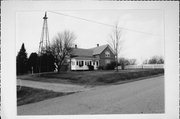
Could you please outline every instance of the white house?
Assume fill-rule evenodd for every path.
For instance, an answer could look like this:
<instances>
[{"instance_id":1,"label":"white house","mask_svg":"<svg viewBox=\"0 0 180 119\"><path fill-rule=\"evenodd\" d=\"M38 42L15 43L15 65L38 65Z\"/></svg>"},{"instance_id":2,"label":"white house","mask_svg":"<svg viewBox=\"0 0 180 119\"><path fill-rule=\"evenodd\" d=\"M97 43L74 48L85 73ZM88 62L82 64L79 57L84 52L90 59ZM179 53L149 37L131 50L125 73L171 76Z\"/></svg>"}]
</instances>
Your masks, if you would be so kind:
<instances>
[{"instance_id":1,"label":"white house","mask_svg":"<svg viewBox=\"0 0 180 119\"><path fill-rule=\"evenodd\" d=\"M77 48L77 45L75 45L75 49L74 47L71 54L71 60L70 58L71 62L71 70L89 70L88 64L89 65L93 66L95 70L97 70L99 66L103 67L109 63L113 61L115 61L115 57L114 52L110 46L109 45L105 45L99 46L99 44L96 45L98 46L93 48L87 49Z\"/></svg>"}]
</instances>

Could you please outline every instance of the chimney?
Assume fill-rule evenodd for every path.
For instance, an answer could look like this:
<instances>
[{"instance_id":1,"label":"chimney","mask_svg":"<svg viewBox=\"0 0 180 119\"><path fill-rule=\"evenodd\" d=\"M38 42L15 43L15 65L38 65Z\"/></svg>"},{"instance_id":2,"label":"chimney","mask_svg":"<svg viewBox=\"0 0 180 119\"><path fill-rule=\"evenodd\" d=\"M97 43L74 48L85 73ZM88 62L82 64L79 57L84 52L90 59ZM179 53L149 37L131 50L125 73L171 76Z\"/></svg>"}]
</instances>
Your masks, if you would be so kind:
<instances>
[{"instance_id":1,"label":"chimney","mask_svg":"<svg viewBox=\"0 0 180 119\"><path fill-rule=\"evenodd\" d=\"M76 50L77 49L77 45L75 45Z\"/></svg>"},{"instance_id":2,"label":"chimney","mask_svg":"<svg viewBox=\"0 0 180 119\"><path fill-rule=\"evenodd\" d=\"M99 44L97 44L97 47L99 47Z\"/></svg>"}]
</instances>

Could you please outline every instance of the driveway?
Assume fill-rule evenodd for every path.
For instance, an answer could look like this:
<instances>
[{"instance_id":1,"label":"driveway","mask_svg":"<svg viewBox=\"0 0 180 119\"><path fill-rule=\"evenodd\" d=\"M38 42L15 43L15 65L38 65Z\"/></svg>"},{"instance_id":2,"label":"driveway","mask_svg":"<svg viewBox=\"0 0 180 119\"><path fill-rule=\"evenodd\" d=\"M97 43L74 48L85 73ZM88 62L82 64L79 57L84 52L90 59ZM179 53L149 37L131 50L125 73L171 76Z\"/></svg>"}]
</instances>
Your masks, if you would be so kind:
<instances>
[{"instance_id":1,"label":"driveway","mask_svg":"<svg viewBox=\"0 0 180 119\"><path fill-rule=\"evenodd\" d=\"M118 85L112 85L96 87L90 90L85 91L83 92L75 93L71 95L64 96L51 99L43 101L37 103L29 104L17 107L17 111L18 115L53 115L76 114L126 114L149 113L164 113L164 76L160 76L158 77L150 78L145 80L141 80Z\"/></svg>"},{"instance_id":2,"label":"driveway","mask_svg":"<svg viewBox=\"0 0 180 119\"><path fill-rule=\"evenodd\" d=\"M42 82L34 81L24 80L18 79L17 81L17 85L29 87L42 89L51 90L57 92L76 92L85 91L90 89L90 87L83 86L77 85L68 84L52 83Z\"/></svg>"}]
</instances>

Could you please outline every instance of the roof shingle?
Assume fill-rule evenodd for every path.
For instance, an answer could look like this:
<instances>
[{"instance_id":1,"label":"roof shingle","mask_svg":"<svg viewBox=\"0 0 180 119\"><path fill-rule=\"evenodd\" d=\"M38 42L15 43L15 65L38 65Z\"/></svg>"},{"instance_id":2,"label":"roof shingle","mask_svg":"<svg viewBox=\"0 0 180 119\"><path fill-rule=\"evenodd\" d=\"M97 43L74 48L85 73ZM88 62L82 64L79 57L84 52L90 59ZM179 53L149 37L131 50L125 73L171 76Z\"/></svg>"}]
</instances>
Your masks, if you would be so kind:
<instances>
[{"instance_id":1,"label":"roof shingle","mask_svg":"<svg viewBox=\"0 0 180 119\"><path fill-rule=\"evenodd\" d=\"M73 48L72 53L72 55L76 56L80 56L91 57L93 53L93 51L89 49L75 48Z\"/></svg>"},{"instance_id":2,"label":"roof shingle","mask_svg":"<svg viewBox=\"0 0 180 119\"><path fill-rule=\"evenodd\" d=\"M108 44L100 46L94 48L90 48L93 50L93 55L96 55L101 53L108 45Z\"/></svg>"},{"instance_id":3,"label":"roof shingle","mask_svg":"<svg viewBox=\"0 0 180 119\"><path fill-rule=\"evenodd\" d=\"M110 45L107 44L105 45L104 45L92 48L88 49L77 48L73 48L72 53L72 55L77 56L79 56L84 57L82 56L87 57L92 57L94 55L101 54L101 51L102 53L104 49Z\"/></svg>"}]
</instances>

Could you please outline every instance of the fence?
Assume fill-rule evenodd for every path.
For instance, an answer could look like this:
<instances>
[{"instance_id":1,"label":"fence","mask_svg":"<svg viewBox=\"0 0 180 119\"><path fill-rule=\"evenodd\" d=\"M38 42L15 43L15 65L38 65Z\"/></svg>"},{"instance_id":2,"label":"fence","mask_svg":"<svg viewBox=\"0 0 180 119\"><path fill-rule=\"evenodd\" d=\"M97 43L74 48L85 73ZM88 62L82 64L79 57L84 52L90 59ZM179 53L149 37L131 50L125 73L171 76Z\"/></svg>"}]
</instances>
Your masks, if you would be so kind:
<instances>
[{"instance_id":1,"label":"fence","mask_svg":"<svg viewBox=\"0 0 180 119\"><path fill-rule=\"evenodd\" d=\"M125 66L125 69L163 69L164 68L164 64L144 64L142 65L129 65ZM118 69L121 69L121 66L119 66Z\"/></svg>"}]
</instances>

